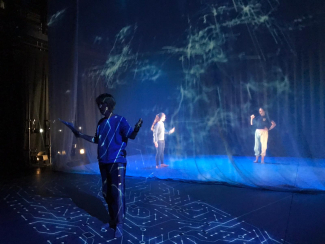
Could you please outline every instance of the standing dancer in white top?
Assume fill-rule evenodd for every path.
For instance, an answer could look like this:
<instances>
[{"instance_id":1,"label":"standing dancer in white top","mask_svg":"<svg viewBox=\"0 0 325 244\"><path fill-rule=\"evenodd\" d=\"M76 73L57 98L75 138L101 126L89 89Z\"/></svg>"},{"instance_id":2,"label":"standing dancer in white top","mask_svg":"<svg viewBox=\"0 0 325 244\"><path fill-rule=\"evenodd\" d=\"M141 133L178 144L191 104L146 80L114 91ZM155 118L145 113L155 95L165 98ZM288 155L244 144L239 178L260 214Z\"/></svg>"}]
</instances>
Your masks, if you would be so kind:
<instances>
[{"instance_id":1,"label":"standing dancer in white top","mask_svg":"<svg viewBox=\"0 0 325 244\"><path fill-rule=\"evenodd\" d=\"M158 113L160 114L157 114L153 123L151 127L151 129L153 132L153 142L156 148L156 168L159 168L159 161L161 162L160 166L165 167L169 166L165 164L164 163L164 159L165 139L165 134L171 135L170 134L174 133L175 129L175 127L170 130L171 131L166 131L164 125L163 121L164 122L167 116L163 113Z\"/></svg>"}]
</instances>

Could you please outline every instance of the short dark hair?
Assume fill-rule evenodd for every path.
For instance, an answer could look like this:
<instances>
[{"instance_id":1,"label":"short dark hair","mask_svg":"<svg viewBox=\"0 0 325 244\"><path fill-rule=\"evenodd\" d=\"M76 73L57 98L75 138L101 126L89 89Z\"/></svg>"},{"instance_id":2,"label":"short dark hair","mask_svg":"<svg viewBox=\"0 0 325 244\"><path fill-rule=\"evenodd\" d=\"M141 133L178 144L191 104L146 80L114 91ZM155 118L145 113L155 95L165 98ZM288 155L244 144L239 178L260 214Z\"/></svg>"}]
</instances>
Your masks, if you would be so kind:
<instances>
[{"instance_id":1,"label":"short dark hair","mask_svg":"<svg viewBox=\"0 0 325 244\"><path fill-rule=\"evenodd\" d=\"M106 103L108 107L109 110L112 111L114 110L116 103L114 97L110 94L105 93L100 95L96 98L96 102L98 106L99 105L102 103Z\"/></svg>"}]
</instances>

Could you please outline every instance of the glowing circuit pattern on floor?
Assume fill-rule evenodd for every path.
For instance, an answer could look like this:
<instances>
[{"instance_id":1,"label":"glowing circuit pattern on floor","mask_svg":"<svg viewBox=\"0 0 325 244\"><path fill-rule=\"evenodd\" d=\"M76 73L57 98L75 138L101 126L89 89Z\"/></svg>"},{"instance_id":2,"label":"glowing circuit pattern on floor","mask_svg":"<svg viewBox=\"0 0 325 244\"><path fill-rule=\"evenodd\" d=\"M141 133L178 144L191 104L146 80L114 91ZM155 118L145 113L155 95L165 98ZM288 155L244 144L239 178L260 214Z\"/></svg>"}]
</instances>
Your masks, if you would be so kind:
<instances>
[{"instance_id":1,"label":"glowing circuit pattern on floor","mask_svg":"<svg viewBox=\"0 0 325 244\"><path fill-rule=\"evenodd\" d=\"M3 200L16 211L31 229L35 231L35 235L46 235L48 244L59 243L139 243L143 244L172 243L265 243L283 243L283 241L273 239L268 232L251 225L240 218L231 215L215 207L182 193L180 184L163 181L127 178L126 196L127 212L124 227L124 238L114 239L113 230L101 231L102 222L75 204L75 197L81 194L87 194L93 198L100 199L102 205L106 205L101 195L101 182L100 177L96 175L85 180L81 179L70 179L65 182L61 180L52 180L39 185L31 182L18 181L15 185L2 187ZM75 193L70 193L72 188Z\"/></svg>"}]
</instances>

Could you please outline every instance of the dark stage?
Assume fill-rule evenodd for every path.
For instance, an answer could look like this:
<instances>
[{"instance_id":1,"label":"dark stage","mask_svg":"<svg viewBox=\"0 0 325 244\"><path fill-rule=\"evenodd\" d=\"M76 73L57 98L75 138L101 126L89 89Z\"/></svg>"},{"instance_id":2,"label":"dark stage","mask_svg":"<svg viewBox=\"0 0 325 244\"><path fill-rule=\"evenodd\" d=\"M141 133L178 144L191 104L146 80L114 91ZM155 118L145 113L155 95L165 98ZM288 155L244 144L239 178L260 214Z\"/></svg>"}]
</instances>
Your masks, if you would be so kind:
<instances>
[{"instance_id":1,"label":"dark stage","mask_svg":"<svg viewBox=\"0 0 325 244\"><path fill-rule=\"evenodd\" d=\"M255 243L292 243L325 244L325 126L325 1L315 0L280 1L276 0L123 0L114 1L90 0L22 1L0 0L0 80L4 87L1 91L3 117L0 174L0 243L88 244L111 243L144 244ZM110 220L107 211L108 206L116 231L100 228ZM124 181L126 174L126 190L124 194Z\"/></svg>"},{"instance_id":2,"label":"dark stage","mask_svg":"<svg viewBox=\"0 0 325 244\"><path fill-rule=\"evenodd\" d=\"M46 169L35 170L23 175L2 177L1 192L1 243L105 243L229 243L325 243L324 224L325 209L323 203L325 199L325 194L309 194L269 191L218 185L189 183L137 177L126 177L126 195L127 211L123 238L114 239L113 231L101 232L101 225L108 220L105 204L101 194L101 180L99 175L86 175L56 172Z\"/></svg>"}]
</instances>

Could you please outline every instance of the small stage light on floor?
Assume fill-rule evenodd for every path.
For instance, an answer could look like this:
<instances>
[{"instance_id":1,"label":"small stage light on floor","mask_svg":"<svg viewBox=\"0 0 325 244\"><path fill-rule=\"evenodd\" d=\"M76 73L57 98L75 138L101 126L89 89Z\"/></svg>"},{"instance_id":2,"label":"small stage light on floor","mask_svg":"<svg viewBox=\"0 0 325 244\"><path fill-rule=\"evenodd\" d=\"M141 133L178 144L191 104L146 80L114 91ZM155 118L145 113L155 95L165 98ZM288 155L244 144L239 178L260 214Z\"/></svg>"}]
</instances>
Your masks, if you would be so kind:
<instances>
[{"instance_id":1,"label":"small stage light on floor","mask_svg":"<svg viewBox=\"0 0 325 244\"><path fill-rule=\"evenodd\" d=\"M44 165L48 165L49 163L49 158L45 151L41 151L37 153L36 152L31 155L31 163L35 165L39 165L38 166L42 163Z\"/></svg>"},{"instance_id":2,"label":"small stage light on floor","mask_svg":"<svg viewBox=\"0 0 325 244\"><path fill-rule=\"evenodd\" d=\"M85 154L85 150L84 149L80 149L80 154Z\"/></svg>"},{"instance_id":3,"label":"small stage light on floor","mask_svg":"<svg viewBox=\"0 0 325 244\"><path fill-rule=\"evenodd\" d=\"M41 151L36 155L37 161L42 162L44 162L48 160L48 155L45 154L45 152Z\"/></svg>"}]
</instances>

